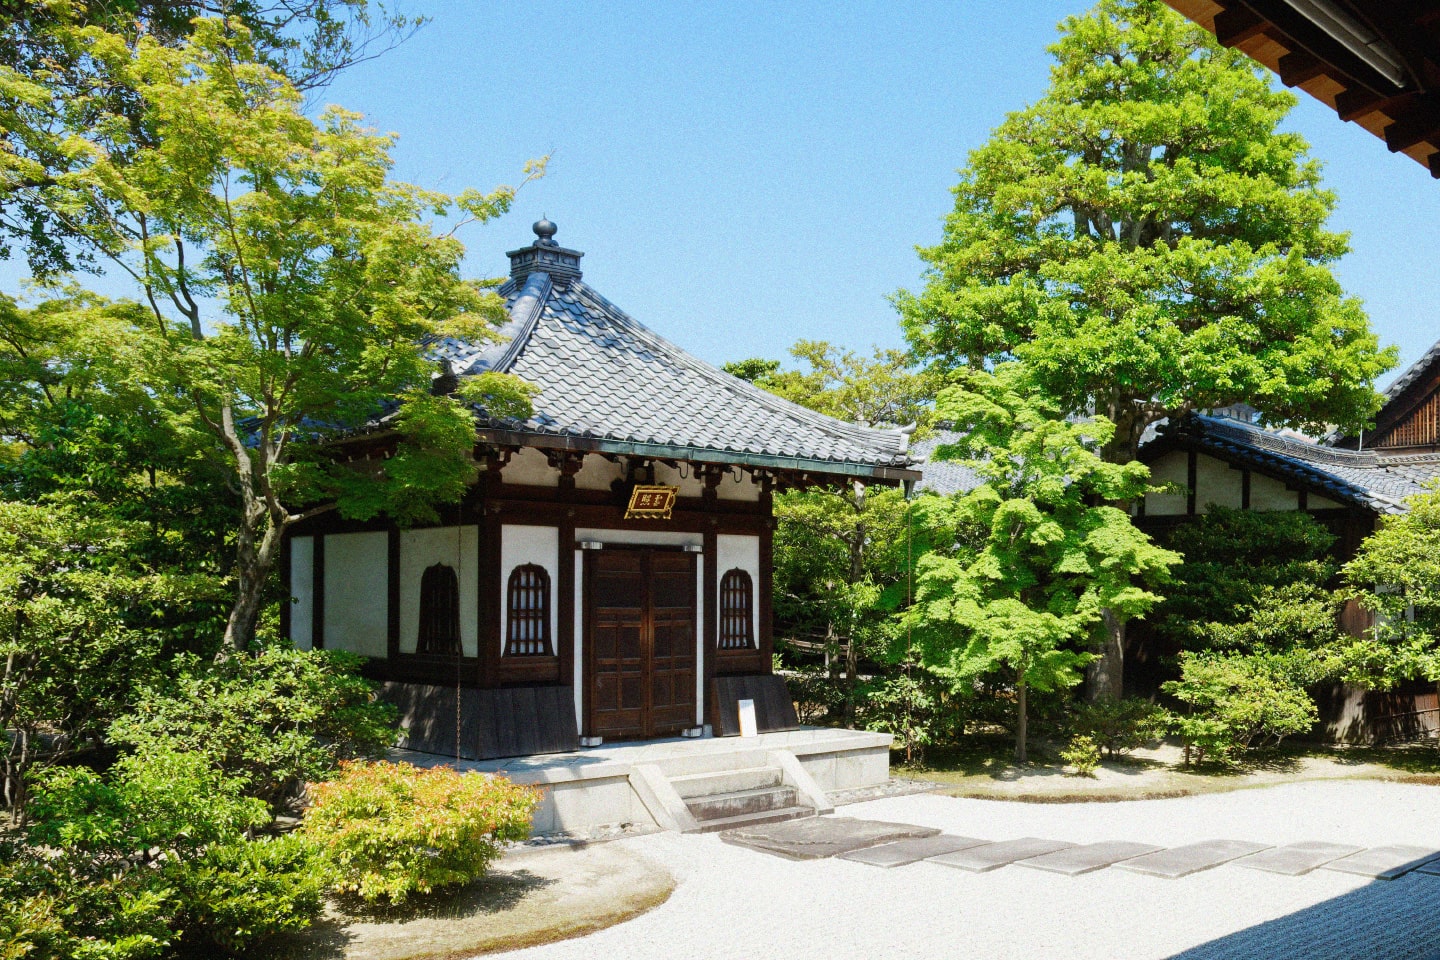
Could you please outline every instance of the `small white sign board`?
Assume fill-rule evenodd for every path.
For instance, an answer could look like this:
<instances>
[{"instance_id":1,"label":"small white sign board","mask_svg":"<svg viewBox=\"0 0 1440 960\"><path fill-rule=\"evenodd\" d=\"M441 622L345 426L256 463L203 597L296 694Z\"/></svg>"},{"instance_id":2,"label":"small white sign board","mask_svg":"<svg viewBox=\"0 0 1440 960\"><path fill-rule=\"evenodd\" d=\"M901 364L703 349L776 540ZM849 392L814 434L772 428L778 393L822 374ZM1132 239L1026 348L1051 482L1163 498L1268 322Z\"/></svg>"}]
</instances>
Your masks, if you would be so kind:
<instances>
[{"instance_id":1,"label":"small white sign board","mask_svg":"<svg viewBox=\"0 0 1440 960\"><path fill-rule=\"evenodd\" d=\"M753 738L757 736L756 717L755 707L753 699L742 699L737 701L737 705L740 734L741 738Z\"/></svg>"}]
</instances>

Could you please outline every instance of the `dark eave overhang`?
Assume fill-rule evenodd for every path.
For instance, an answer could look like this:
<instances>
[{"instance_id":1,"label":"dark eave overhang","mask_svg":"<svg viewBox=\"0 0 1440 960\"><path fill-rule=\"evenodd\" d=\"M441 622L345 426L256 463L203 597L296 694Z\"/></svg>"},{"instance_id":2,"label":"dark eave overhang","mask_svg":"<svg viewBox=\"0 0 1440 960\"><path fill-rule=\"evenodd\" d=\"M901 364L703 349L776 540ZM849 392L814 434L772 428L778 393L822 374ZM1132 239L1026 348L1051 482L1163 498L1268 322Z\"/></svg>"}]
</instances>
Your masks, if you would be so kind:
<instances>
[{"instance_id":1,"label":"dark eave overhang","mask_svg":"<svg viewBox=\"0 0 1440 960\"><path fill-rule=\"evenodd\" d=\"M481 427L477 432L478 442L501 446L524 446L553 450L569 450L654 459L741 466L762 469L830 474L842 477L897 483L920 480L922 474L917 470L899 466L778 456L738 451L722 451L698 447L596 438L549 435Z\"/></svg>"}]
</instances>

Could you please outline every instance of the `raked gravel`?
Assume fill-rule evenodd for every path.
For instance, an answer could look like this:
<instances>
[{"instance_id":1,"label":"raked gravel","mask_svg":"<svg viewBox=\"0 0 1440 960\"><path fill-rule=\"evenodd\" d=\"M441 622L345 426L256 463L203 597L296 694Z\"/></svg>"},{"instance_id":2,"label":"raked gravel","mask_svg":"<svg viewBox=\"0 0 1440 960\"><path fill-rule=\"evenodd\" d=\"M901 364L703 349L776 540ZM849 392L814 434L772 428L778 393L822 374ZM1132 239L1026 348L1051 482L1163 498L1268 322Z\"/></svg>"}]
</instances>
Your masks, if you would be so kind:
<instances>
[{"instance_id":1,"label":"raked gravel","mask_svg":"<svg viewBox=\"0 0 1440 960\"><path fill-rule=\"evenodd\" d=\"M837 859L794 862L722 843L716 836L669 833L616 841L670 868L679 884L670 901L642 917L590 936L506 955L517 958L637 958L833 960L868 958L1184 958L1188 960L1361 960L1426 960L1440 956L1440 877L1414 874L1384 883L1324 870L1293 878L1227 865L1172 881L1111 869L1074 878L1015 866L977 875L924 861L889 870ZM1221 838L1280 844L1312 840L1360 845L1417 844L1440 849L1440 787L1353 781L1317 782L1161 800L1046 805L922 795L888 798L845 806L844 816L935 826L949 833L999 840L1030 836L1081 843L1122 839L1170 846Z\"/></svg>"}]
</instances>

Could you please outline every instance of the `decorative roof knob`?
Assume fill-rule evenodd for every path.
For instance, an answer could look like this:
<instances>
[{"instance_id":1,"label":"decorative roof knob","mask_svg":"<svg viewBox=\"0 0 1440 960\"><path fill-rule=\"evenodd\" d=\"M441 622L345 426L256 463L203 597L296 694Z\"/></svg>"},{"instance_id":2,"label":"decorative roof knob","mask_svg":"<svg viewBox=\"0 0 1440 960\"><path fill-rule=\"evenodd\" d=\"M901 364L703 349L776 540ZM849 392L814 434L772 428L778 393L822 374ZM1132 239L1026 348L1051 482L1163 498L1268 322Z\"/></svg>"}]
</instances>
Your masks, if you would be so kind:
<instances>
[{"instance_id":1,"label":"decorative roof knob","mask_svg":"<svg viewBox=\"0 0 1440 960\"><path fill-rule=\"evenodd\" d=\"M557 226L547 218L542 216L542 219L534 223L532 228L538 239L537 243L540 245L555 245L553 238L557 231Z\"/></svg>"}]
</instances>

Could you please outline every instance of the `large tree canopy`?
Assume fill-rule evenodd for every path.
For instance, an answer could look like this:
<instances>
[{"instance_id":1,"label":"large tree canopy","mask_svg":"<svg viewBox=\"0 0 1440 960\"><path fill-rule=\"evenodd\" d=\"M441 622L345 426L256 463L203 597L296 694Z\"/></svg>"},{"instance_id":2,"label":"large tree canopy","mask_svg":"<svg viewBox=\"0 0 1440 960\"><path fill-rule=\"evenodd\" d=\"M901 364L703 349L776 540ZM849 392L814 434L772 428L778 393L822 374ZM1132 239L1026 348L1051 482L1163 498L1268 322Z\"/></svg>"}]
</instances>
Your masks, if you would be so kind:
<instances>
[{"instance_id":1,"label":"large tree canopy","mask_svg":"<svg viewBox=\"0 0 1440 960\"><path fill-rule=\"evenodd\" d=\"M896 295L907 334L916 352L946 367L1019 359L1066 411L1103 413L1117 428L1104 454L1115 463L1132 460L1145 428L1159 418L1244 401L1259 409L1267 423L1312 430L1361 427L1379 407L1372 381L1395 362L1394 350L1380 350L1359 302L1345 296L1329 267L1346 251L1346 238L1325 228L1334 203L1302 138L1279 127L1294 102L1238 51L1229 50L1155 0L1103 0L1089 13L1063 21L1048 92L1033 106L1009 116L962 169L941 244L919 251L928 266L924 291Z\"/></svg>"}]
</instances>

